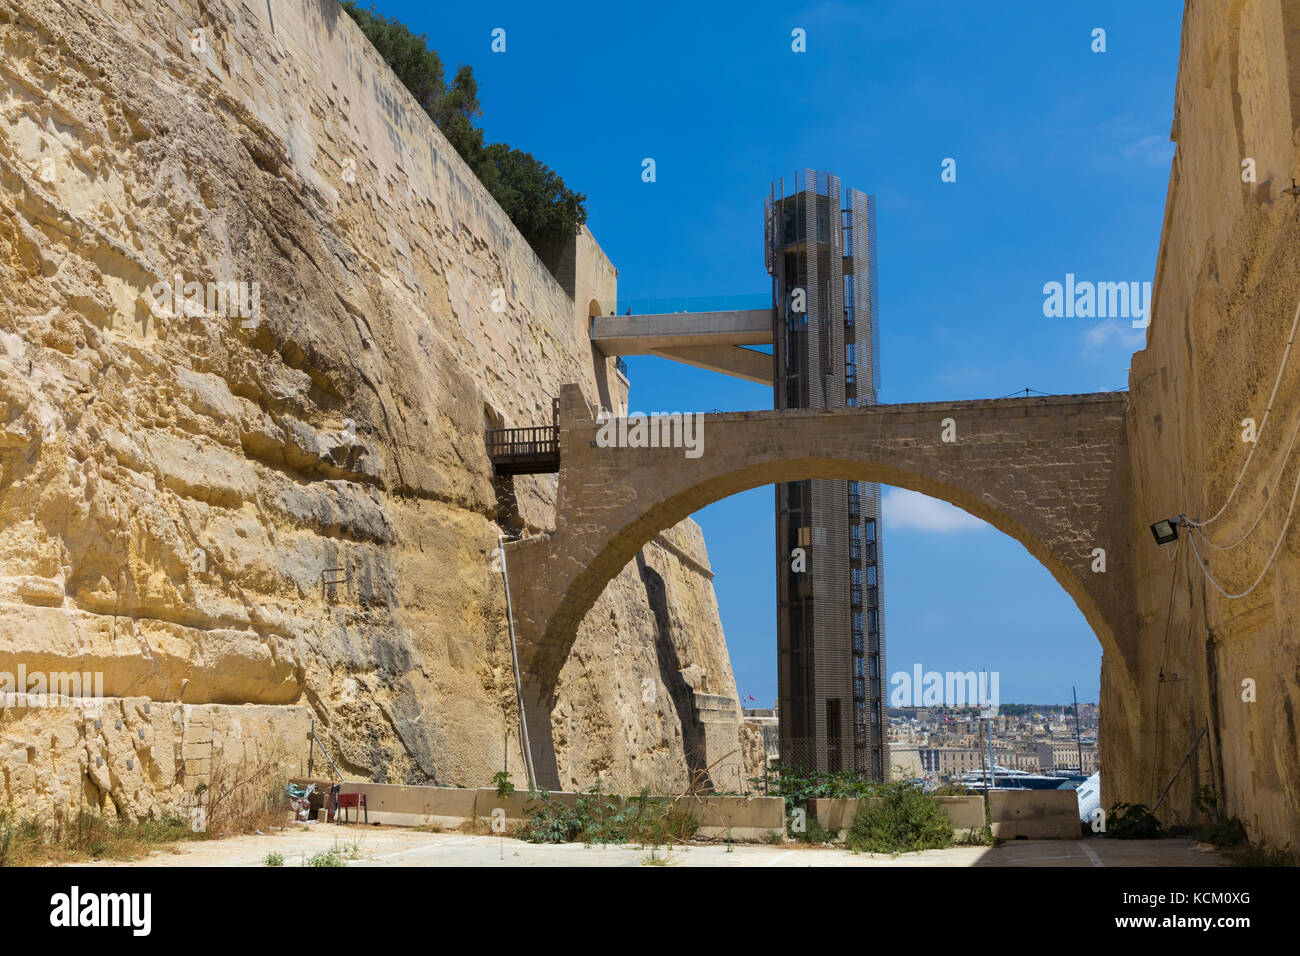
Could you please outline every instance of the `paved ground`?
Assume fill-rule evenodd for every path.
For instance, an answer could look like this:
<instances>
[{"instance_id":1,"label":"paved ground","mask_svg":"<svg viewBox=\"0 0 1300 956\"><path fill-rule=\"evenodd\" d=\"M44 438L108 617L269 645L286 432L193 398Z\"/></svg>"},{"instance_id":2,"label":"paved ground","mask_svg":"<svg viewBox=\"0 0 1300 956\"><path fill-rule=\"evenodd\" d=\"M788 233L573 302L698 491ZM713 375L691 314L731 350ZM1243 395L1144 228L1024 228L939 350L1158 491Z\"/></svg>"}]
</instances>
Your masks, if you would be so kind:
<instances>
[{"instance_id":1,"label":"paved ground","mask_svg":"<svg viewBox=\"0 0 1300 956\"><path fill-rule=\"evenodd\" d=\"M269 853L280 853L286 866L301 866L307 857L338 847L348 866L641 866L664 860L670 866L741 867L862 866L996 866L1033 867L1037 866L1124 867L1156 865L1190 867L1231 865L1220 854L1191 840L1123 841L1105 838L1073 841L1013 841L997 847L965 847L906 854L896 857L851 853L843 849L737 844L730 847L719 844L697 845L666 850L624 846L536 845L509 839L453 833L428 833L396 827L352 827L317 824L270 834L182 844L132 863L99 862L97 866L262 866Z\"/></svg>"}]
</instances>

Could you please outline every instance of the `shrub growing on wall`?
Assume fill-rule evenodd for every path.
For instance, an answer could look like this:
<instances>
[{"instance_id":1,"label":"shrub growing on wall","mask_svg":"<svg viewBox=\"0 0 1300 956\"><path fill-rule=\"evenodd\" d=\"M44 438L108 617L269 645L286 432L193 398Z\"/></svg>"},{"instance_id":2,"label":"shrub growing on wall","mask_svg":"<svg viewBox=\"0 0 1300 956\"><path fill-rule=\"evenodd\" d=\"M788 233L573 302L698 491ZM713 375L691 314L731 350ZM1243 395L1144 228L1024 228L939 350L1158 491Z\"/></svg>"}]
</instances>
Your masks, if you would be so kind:
<instances>
[{"instance_id":1,"label":"shrub growing on wall","mask_svg":"<svg viewBox=\"0 0 1300 956\"><path fill-rule=\"evenodd\" d=\"M471 67L460 66L449 86L439 54L429 48L426 35L415 35L405 25L374 10L361 10L354 0L343 0L342 8L354 20L379 53L533 247L538 249L573 236L586 220L585 196L568 189L560 176L529 154L501 142L484 146L482 131L472 123L481 111Z\"/></svg>"}]
</instances>

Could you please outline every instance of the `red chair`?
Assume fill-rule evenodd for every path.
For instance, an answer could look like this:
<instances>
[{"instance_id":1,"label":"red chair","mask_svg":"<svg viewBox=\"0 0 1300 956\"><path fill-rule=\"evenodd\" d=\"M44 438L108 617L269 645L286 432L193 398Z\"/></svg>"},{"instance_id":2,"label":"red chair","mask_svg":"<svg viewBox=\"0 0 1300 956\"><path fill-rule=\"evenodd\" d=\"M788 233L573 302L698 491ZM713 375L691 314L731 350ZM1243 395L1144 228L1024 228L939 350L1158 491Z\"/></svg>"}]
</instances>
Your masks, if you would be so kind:
<instances>
[{"instance_id":1,"label":"red chair","mask_svg":"<svg viewBox=\"0 0 1300 956\"><path fill-rule=\"evenodd\" d=\"M364 812L365 824L368 824L368 810L365 793L340 794L337 798L337 807L342 813L344 823L350 822L346 810L355 808L358 812L358 821L360 821Z\"/></svg>"}]
</instances>

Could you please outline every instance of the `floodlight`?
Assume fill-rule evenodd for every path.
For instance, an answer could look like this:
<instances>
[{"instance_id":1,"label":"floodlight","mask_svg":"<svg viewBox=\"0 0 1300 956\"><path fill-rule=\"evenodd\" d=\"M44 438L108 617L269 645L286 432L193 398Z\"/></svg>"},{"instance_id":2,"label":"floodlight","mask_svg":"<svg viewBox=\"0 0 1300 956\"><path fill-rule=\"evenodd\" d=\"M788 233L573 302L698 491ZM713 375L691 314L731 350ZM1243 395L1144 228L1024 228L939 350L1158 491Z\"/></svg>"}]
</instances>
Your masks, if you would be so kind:
<instances>
[{"instance_id":1,"label":"floodlight","mask_svg":"<svg viewBox=\"0 0 1300 956\"><path fill-rule=\"evenodd\" d=\"M1166 519L1162 519L1150 525L1151 530L1158 545L1164 545L1177 539L1178 535L1177 527L1180 522L1180 515Z\"/></svg>"}]
</instances>

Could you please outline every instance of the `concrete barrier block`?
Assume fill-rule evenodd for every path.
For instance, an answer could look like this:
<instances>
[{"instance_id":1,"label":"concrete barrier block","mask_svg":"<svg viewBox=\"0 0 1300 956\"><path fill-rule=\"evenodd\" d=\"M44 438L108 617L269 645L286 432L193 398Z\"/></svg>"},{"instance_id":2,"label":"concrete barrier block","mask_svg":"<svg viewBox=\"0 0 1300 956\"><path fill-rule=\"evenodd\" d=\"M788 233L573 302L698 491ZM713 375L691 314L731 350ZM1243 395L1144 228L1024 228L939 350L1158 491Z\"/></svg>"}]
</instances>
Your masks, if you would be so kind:
<instances>
[{"instance_id":1,"label":"concrete barrier block","mask_svg":"<svg viewBox=\"0 0 1300 956\"><path fill-rule=\"evenodd\" d=\"M785 831L785 800L779 797L743 796L688 796L677 798L678 805L690 812L698 824L697 835L704 838L720 838L741 841L768 841L774 832L783 836Z\"/></svg>"},{"instance_id":2,"label":"concrete barrier block","mask_svg":"<svg viewBox=\"0 0 1300 956\"><path fill-rule=\"evenodd\" d=\"M943 796L935 798L950 820L954 828L959 831L982 830L985 824L984 800L982 796Z\"/></svg>"},{"instance_id":3,"label":"concrete barrier block","mask_svg":"<svg viewBox=\"0 0 1300 956\"><path fill-rule=\"evenodd\" d=\"M865 806L874 806L883 802L883 798L811 798L807 805L807 815L810 820L814 819L837 840L844 839L861 809Z\"/></svg>"},{"instance_id":4,"label":"concrete barrier block","mask_svg":"<svg viewBox=\"0 0 1300 956\"><path fill-rule=\"evenodd\" d=\"M1077 792L1073 790L993 790L990 795L990 816L993 837L1003 839L1081 839Z\"/></svg>"},{"instance_id":5,"label":"concrete barrier block","mask_svg":"<svg viewBox=\"0 0 1300 956\"><path fill-rule=\"evenodd\" d=\"M528 819L532 809L541 803L540 798L536 797L525 790L517 790L509 797L503 798L498 796L495 788L481 788L476 791L477 797L474 813L475 821L480 824L490 824L493 810L499 808L504 810L507 824L512 827ZM572 792L554 791L549 793L550 799L571 808L576 806L578 799L585 796L588 801L597 799L592 795L585 795ZM621 798L602 794L602 799L618 802Z\"/></svg>"},{"instance_id":6,"label":"concrete barrier block","mask_svg":"<svg viewBox=\"0 0 1300 956\"><path fill-rule=\"evenodd\" d=\"M477 791L472 789L384 784L361 782L348 782L341 785L340 794L365 793L367 808L361 819L374 823L407 826L435 825L447 829L453 829L473 820ZM356 811L349 811L351 817Z\"/></svg>"}]
</instances>

